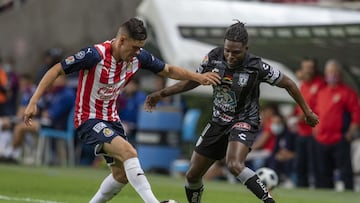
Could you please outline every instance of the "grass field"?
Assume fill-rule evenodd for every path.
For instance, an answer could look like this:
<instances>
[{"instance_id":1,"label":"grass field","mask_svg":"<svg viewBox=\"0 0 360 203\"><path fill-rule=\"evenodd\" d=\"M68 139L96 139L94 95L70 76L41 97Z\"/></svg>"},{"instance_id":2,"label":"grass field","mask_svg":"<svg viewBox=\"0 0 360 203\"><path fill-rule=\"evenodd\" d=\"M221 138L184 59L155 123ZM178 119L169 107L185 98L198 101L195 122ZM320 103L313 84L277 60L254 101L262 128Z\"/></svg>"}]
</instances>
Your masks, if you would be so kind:
<instances>
[{"instance_id":1,"label":"grass field","mask_svg":"<svg viewBox=\"0 0 360 203\"><path fill-rule=\"evenodd\" d=\"M103 178L108 174L108 170L104 169L84 168L55 168L19 166L0 165L0 202L9 203L22 203L26 202L41 203L86 203L96 191ZM360 193L346 192L341 193L323 190L291 189L276 188L272 193L278 203L356 203L360 202ZM203 198L203 203L223 203L227 202L240 203L261 203L242 184L229 184L225 182L205 182L206 189ZM183 188L183 180L152 174L147 174L149 180L155 193L159 200L174 199L182 203L186 203ZM114 198L111 202L139 203L143 202L129 184L123 190L118 196Z\"/></svg>"}]
</instances>

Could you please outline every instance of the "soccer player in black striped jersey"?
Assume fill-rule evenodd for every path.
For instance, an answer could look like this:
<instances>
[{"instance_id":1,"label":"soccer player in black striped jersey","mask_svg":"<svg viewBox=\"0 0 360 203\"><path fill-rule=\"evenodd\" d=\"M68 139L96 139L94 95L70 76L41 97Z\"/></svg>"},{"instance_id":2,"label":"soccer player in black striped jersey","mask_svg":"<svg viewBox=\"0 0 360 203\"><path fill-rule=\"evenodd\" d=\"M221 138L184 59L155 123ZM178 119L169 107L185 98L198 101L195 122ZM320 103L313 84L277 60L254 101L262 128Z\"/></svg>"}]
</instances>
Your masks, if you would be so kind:
<instances>
[{"instance_id":1,"label":"soccer player in black striped jersey","mask_svg":"<svg viewBox=\"0 0 360 203\"><path fill-rule=\"evenodd\" d=\"M311 126L315 126L319 122L317 117L308 106L296 85L289 77L282 73L277 69L262 61L260 57L248 53L248 36L247 31L243 23L237 21L226 30L224 41L224 46L215 48L209 52L196 72L204 73L209 72L215 72L219 74L221 78L221 84L213 87L213 114L198 140L191 159L189 169L186 174L186 181L185 185L186 195L189 203L200 203L203 190L203 186L202 177L214 162L225 157L227 166L230 172L260 199L266 203L273 203L275 202L264 185L254 171L245 166L245 160L247 155L250 151L256 135L259 130L260 117L259 116L259 87L260 83L265 82L285 89L299 105L304 113L307 124ZM153 110L160 99L167 96L187 91L199 86L198 82L190 81L183 81L148 95L145 105L145 109L149 111Z\"/></svg>"}]
</instances>

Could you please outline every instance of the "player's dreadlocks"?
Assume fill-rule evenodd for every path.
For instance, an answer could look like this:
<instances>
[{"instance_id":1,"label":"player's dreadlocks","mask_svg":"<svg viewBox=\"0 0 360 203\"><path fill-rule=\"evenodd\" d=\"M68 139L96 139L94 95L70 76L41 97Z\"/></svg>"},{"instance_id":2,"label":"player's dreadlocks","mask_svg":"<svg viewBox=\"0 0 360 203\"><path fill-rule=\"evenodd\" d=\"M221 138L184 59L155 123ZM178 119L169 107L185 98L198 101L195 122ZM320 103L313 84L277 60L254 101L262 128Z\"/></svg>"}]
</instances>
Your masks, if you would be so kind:
<instances>
[{"instance_id":1,"label":"player's dreadlocks","mask_svg":"<svg viewBox=\"0 0 360 203\"><path fill-rule=\"evenodd\" d=\"M143 21L137 18L132 18L130 19L121 25L121 28L124 28L130 37L135 40L145 40L147 37L147 32L145 27Z\"/></svg>"},{"instance_id":2,"label":"player's dreadlocks","mask_svg":"<svg viewBox=\"0 0 360 203\"><path fill-rule=\"evenodd\" d=\"M227 29L225 33L225 39L232 41L238 42L242 42L245 46L248 42L248 34L246 29L244 23L243 23L238 20L236 20L237 22L233 24L228 28Z\"/></svg>"}]
</instances>

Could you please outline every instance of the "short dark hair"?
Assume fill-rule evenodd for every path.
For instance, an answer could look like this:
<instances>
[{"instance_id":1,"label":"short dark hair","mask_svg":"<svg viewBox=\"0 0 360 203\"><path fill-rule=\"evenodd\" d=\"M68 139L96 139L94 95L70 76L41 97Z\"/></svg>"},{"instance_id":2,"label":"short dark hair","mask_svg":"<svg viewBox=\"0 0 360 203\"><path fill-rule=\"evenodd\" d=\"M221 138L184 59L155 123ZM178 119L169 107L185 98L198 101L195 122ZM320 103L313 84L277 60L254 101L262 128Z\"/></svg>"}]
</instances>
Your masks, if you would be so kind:
<instances>
[{"instance_id":1,"label":"short dark hair","mask_svg":"<svg viewBox=\"0 0 360 203\"><path fill-rule=\"evenodd\" d=\"M137 18L132 18L130 19L121 25L121 28L124 28L129 36L131 38L135 40L145 40L147 37L147 32L145 27L143 21Z\"/></svg>"},{"instance_id":2,"label":"short dark hair","mask_svg":"<svg viewBox=\"0 0 360 203\"><path fill-rule=\"evenodd\" d=\"M238 42L242 42L245 46L248 42L248 34L246 29L244 23L240 22L241 21L236 20L237 22L233 24L229 27L227 29L225 33L225 40L228 40Z\"/></svg>"}]
</instances>

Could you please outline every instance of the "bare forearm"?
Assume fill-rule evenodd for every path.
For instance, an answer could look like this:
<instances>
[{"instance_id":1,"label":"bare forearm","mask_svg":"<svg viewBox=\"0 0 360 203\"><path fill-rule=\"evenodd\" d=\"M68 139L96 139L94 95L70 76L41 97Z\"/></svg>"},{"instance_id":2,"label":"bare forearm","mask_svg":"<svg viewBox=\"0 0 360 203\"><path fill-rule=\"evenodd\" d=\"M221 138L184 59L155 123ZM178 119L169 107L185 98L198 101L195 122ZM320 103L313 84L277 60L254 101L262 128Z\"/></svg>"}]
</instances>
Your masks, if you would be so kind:
<instances>
[{"instance_id":1,"label":"bare forearm","mask_svg":"<svg viewBox=\"0 0 360 203\"><path fill-rule=\"evenodd\" d=\"M59 75L64 74L64 73L60 64L58 63L46 72L46 73L41 80L29 103L36 104L40 98L44 93L52 84Z\"/></svg>"},{"instance_id":2,"label":"bare forearm","mask_svg":"<svg viewBox=\"0 0 360 203\"><path fill-rule=\"evenodd\" d=\"M281 84L277 85L280 87L282 87L286 89L286 90L289 94L296 102L300 107L304 113L305 115L305 116L310 114L312 111L306 102L301 93L299 89L293 81L286 76L283 77L285 77Z\"/></svg>"},{"instance_id":3,"label":"bare forearm","mask_svg":"<svg viewBox=\"0 0 360 203\"><path fill-rule=\"evenodd\" d=\"M172 79L179 80L190 80L197 81L198 78L196 76L197 74L193 72L186 70L186 69L174 66L169 66L168 72L166 76Z\"/></svg>"},{"instance_id":4,"label":"bare forearm","mask_svg":"<svg viewBox=\"0 0 360 203\"><path fill-rule=\"evenodd\" d=\"M187 81L183 81L176 83L177 84L165 88L161 90L160 89L160 93L161 97L165 97L173 95L179 93L185 92L195 88L196 87L200 84L194 81L186 80Z\"/></svg>"}]
</instances>

